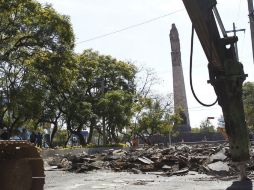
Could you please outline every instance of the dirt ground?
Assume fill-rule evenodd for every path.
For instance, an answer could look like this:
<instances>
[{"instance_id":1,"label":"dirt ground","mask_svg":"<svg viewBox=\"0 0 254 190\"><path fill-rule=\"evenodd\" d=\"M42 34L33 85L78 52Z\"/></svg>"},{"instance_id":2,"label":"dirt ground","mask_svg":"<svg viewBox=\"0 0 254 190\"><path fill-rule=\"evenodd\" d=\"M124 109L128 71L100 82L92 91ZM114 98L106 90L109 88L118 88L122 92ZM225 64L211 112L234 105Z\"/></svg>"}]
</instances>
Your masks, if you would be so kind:
<instances>
[{"instance_id":1,"label":"dirt ground","mask_svg":"<svg viewBox=\"0 0 254 190\"><path fill-rule=\"evenodd\" d=\"M102 170L79 174L61 171L46 171L46 182L44 188L46 190L94 190L98 189L113 190L129 190L133 189L140 190L195 190L253 190L253 185L251 180L249 180L242 182L237 181L237 177L225 177L219 178L193 172L189 172L188 175L182 176L174 176L166 177L155 174L135 174L124 172L115 172ZM250 178L254 179L251 174Z\"/></svg>"}]
</instances>

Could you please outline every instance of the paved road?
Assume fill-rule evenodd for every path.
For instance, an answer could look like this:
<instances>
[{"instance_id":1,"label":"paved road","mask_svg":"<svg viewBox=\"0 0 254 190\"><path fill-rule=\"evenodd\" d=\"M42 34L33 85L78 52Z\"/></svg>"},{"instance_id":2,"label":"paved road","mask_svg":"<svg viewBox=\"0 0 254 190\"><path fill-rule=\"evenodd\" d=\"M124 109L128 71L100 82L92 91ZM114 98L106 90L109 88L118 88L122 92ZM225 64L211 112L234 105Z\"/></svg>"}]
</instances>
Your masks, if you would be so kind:
<instances>
[{"instance_id":1,"label":"paved road","mask_svg":"<svg viewBox=\"0 0 254 190\"><path fill-rule=\"evenodd\" d=\"M84 174L76 174L67 172L59 171L46 171L46 179L45 190L94 190L98 189L113 190L169 190L225 190L253 190L253 186L251 181L246 181L242 183L236 181L235 182L236 178L223 178L220 180L210 176L198 174L194 172L190 172L187 176L177 176L165 177L153 174L134 174L123 172L116 173L109 171L95 171Z\"/></svg>"}]
</instances>

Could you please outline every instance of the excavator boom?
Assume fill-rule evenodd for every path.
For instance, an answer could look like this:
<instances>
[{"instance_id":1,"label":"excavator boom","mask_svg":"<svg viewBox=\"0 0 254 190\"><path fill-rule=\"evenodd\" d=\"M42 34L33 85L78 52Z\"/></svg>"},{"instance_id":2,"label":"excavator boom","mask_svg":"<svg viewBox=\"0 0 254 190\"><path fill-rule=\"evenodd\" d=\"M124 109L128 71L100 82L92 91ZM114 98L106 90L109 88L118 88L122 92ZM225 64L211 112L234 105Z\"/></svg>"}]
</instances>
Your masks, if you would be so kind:
<instances>
[{"instance_id":1,"label":"excavator boom","mask_svg":"<svg viewBox=\"0 0 254 190\"><path fill-rule=\"evenodd\" d=\"M214 0L183 0L185 6L196 32L198 36L203 49L209 62L213 64L218 70L223 70L223 66L220 64L224 61L220 59L222 54L223 56L223 52L221 52L221 48L220 41L221 40L218 28L212 10L216 3L216 1Z\"/></svg>"},{"instance_id":2,"label":"excavator boom","mask_svg":"<svg viewBox=\"0 0 254 190\"><path fill-rule=\"evenodd\" d=\"M244 73L242 64L237 61L235 49L235 44L238 39L234 36L228 38L224 31L220 32L217 24L218 22L221 29L221 23L220 17L218 20L218 13L216 8L217 0L182 0L188 13L201 44L208 60L208 66L210 81L209 81L213 87L218 98L218 103L221 107L224 115L226 132L229 138L229 142L232 159L234 162L241 163L249 160L249 141L243 106L242 95L242 85L247 75ZM224 36L220 36L221 32Z\"/></svg>"}]
</instances>

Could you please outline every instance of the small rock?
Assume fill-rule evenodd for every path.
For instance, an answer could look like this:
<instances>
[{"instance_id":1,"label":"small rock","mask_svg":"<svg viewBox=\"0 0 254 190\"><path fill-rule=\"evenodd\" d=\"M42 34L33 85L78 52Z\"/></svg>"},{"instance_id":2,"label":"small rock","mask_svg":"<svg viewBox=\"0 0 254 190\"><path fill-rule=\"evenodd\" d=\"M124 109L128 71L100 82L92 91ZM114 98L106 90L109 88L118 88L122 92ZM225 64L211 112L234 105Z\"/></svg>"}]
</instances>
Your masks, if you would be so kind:
<instances>
[{"instance_id":1,"label":"small rock","mask_svg":"<svg viewBox=\"0 0 254 190\"><path fill-rule=\"evenodd\" d=\"M186 153L190 152L191 148L191 147L186 145L182 145L178 147L177 146L177 150L179 150Z\"/></svg>"},{"instance_id":2,"label":"small rock","mask_svg":"<svg viewBox=\"0 0 254 190\"><path fill-rule=\"evenodd\" d=\"M63 168L67 169L71 167L71 163L67 158L63 158L60 164L60 167Z\"/></svg>"},{"instance_id":3,"label":"small rock","mask_svg":"<svg viewBox=\"0 0 254 190\"><path fill-rule=\"evenodd\" d=\"M163 165L162 168L164 170L172 170L172 167L167 165Z\"/></svg>"}]
</instances>

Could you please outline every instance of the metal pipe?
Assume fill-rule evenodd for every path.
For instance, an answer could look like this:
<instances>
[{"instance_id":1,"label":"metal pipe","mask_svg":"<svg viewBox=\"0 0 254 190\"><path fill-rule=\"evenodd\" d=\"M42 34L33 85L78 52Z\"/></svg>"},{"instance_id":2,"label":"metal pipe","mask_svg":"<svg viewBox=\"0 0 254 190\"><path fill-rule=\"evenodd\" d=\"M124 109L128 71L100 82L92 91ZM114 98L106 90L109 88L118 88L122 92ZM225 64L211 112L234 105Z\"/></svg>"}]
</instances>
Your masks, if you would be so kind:
<instances>
[{"instance_id":1,"label":"metal pipe","mask_svg":"<svg viewBox=\"0 0 254 190\"><path fill-rule=\"evenodd\" d=\"M218 23L222 33L224 37L227 37L227 34L222 21L216 6L214 6L213 9L213 11Z\"/></svg>"},{"instance_id":2,"label":"metal pipe","mask_svg":"<svg viewBox=\"0 0 254 190\"><path fill-rule=\"evenodd\" d=\"M251 33L252 47L253 59L254 61L254 17L253 4L253 0L248 0L248 9L249 13L248 17L249 15L250 29Z\"/></svg>"}]
</instances>

